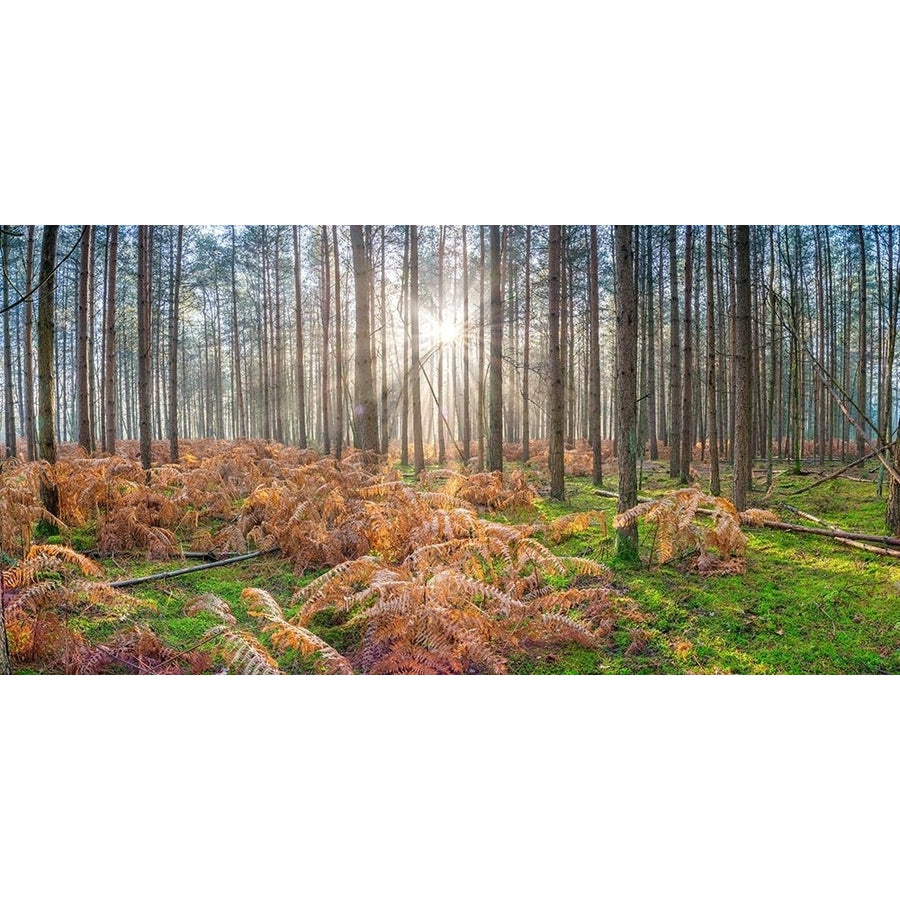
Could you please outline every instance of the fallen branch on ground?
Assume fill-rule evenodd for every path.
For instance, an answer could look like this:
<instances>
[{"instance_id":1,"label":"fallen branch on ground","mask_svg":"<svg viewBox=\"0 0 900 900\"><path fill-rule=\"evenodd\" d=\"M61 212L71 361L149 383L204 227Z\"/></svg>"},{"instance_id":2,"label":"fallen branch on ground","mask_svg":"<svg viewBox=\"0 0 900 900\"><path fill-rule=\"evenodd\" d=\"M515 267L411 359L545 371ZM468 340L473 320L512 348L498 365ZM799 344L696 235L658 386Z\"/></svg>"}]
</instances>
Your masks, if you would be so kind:
<instances>
[{"instance_id":1,"label":"fallen branch on ground","mask_svg":"<svg viewBox=\"0 0 900 900\"><path fill-rule=\"evenodd\" d=\"M217 567L231 564L255 558L273 551L269 550L259 550L196 566L189 567L116 582L110 583L109 588L124 588L147 582L180 576Z\"/></svg>"}]
</instances>

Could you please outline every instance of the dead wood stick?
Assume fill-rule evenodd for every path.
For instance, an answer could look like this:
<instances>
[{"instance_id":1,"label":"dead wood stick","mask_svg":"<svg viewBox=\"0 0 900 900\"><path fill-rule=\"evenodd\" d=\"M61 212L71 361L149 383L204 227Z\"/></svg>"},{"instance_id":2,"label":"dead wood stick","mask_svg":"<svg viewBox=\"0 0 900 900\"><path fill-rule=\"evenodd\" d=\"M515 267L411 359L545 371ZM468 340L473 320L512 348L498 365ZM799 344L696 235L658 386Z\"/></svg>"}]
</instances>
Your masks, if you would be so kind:
<instances>
[{"instance_id":1,"label":"dead wood stick","mask_svg":"<svg viewBox=\"0 0 900 900\"><path fill-rule=\"evenodd\" d=\"M874 457L877 453L889 449L891 445L886 445L865 455L838 469L797 490L790 492L789 496L795 496L801 494L829 481L840 477L849 470ZM865 481L867 479L857 479Z\"/></svg>"},{"instance_id":2,"label":"dead wood stick","mask_svg":"<svg viewBox=\"0 0 900 900\"><path fill-rule=\"evenodd\" d=\"M900 558L900 550L896 550L883 547L878 547L853 540L842 538L834 538L837 542L872 553L891 557Z\"/></svg>"},{"instance_id":3,"label":"dead wood stick","mask_svg":"<svg viewBox=\"0 0 900 900\"><path fill-rule=\"evenodd\" d=\"M262 550L257 551L182 569L163 572L131 579L111 583L107 586L114 588L122 588L152 581L181 576L188 574L255 558L272 551Z\"/></svg>"}]
</instances>

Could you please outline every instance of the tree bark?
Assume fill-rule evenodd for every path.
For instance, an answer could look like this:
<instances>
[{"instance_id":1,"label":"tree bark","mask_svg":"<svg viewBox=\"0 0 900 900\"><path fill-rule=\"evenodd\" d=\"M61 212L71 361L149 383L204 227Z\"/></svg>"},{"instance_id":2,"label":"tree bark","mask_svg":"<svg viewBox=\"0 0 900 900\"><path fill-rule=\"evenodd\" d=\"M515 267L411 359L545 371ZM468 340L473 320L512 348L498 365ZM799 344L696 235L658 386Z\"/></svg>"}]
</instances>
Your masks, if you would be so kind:
<instances>
[{"instance_id":1,"label":"tree bark","mask_svg":"<svg viewBox=\"0 0 900 900\"><path fill-rule=\"evenodd\" d=\"M616 330L617 339L616 350L618 425L619 430L617 443L619 484L617 512L623 513L637 504L637 472L636 468L637 436L637 361L638 313L633 277L632 227L627 225L615 225ZM617 555L626 558L637 557L638 537L636 522L625 528L617 530ZM673 233L670 229L670 247ZM673 439L673 447L678 443Z\"/></svg>"},{"instance_id":2,"label":"tree bark","mask_svg":"<svg viewBox=\"0 0 900 900\"><path fill-rule=\"evenodd\" d=\"M491 316L489 374L489 423L486 466L488 471L503 471L503 426L501 369L502 363L502 342L503 314L500 275L500 227L493 224L490 228L490 249L491 253L490 312Z\"/></svg>"},{"instance_id":3,"label":"tree bark","mask_svg":"<svg viewBox=\"0 0 900 900\"><path fill-rule=\"evenodd\" d=\"M709 454L711 474L711 495L718 496L721 492L719 465L716 383L716 347L715 302L712 233L712 226L707 224L705 236L707 323L707 426L709 445Z\"/></svg>"},{"instance_id":4,"label":"tree bark","mask_svg":"<svg viewBox=\"0 0 900 900\"><path fill-rule=\"evenodd\" d=\"M0 235L0 252L2 256L3 306L4 358L5 452L6 459L15 457L17 453L12 370L12 343L10 325L9 280L9 236L5 230Z\"/></svg>"},{"instance_id":5,"label":"tree bark","mask_svg":"<svg viewBox=\"0 0 900 900\"><path fill-rule=\"evenodd\" d=\"M362 226L350 225L350 232L354 269L356 311L354 408L355 428L355 447L377 453L379 449L377 411L372 368L370 324L370 272L365 246Z\"/></svg>"},{"instance_id":6,"label":"tree bark","mask_svg":"<svg viewBox=\"0 0 900 900\"><path fill-rule=\"evenodd\" d=\"M38 329L38 421L40 458L52 465L56 463L55 398L54 306L56 282L55 261L59 225L45 225L43 229L39 278ZM58 516L59 510L58 489L54 481L41 472L41 493L42 503L51 515Z\"/></svg>"},{"instance_id":7,"label":"tree bark","mask_svg":"<svg viewBox=\"0 0 900 900\"><path fill-rule=\"evenodd\" d=\"M693 230L691 225L686 225L685 242L685 266L684 339L684 362L681 425L680 479L682 483L689 483L694 440L693 425L693 325L692 320L693 256Z\"/></svg>"},{"instance_id":8,"label":"tree bark","mask_svg":"<svg viewBox=\"0 0 900 900\"><path fill-rule=\"evenodd\" d=\"M676 226L669 225L670 302L670 414L669 421L670 449L669 474L671 478L678 478L681 472L682 392L680 321L678 299L677 253Z\"/></svg>"},{"instance_id":9,"label":"tree bark","mask_svg":"<svg viewBox=\"0 0 900 900\"><path fill-rule=\"evenodd\" d=\"M145 471L149 471L151 464L151 348L151 230L152 226L138 225L137 297L138 333L138 389L139 439L141 464Z\"/></svg>"},{"instance_id":10,"label":"tree bark","mask_svg":"<svg viewBox=\"0 0 900 900\"><path fill-rule=\"evenodd\" d=\"M561 229L559 225L551 225L549 236L549 317L548 322L549 338L549 454L548 459L551 483L550 495L553 499L565 500L564 475L564 399L560 333L561 323L560 309Z\"/></svg>"},{"instance_id":11,"label":"tree bark","mask_svg":"<svg viewBox=\"0 0 900 900\"><path fill-rule=\"evenodd\" d=\"M105 419L104 452L115 455L117 430L116 353L117 330L116 323L116 283L119 225L110 225L108 229L108 252L106 302L104 377L105 381Z\"/></svg>"},{"instance_id":12,"label":"tree bark","mask_svg":"<svg viewBox=\"0 0 900 900\"><path fill-rule=\"evenodd\" d=\"M752 405L750 356L751 348L751 323L749 226L740 226L735 227L737 273L735 307L735 346L734 350L735 418L733 501L738 510L747 508L747 496L750 490L752 460L750 456Z\"/></svg>"},{"instance_id":13,"label":"tree bark","mask_svg":"<svg viewBox=\"0 0 900 900\"><path fill-rule=\"evenodd\" d=\"M470 389L470 339L467 234L467 225L462 225L462 269L463 291L463 406L462 461L465 465L469 464L471 456L471 446L472 436L471 432ZM527 437L523 444L523 461L527 461ZM526 356L528 338L526 332Z\"/></svg>"},{"instance_id":14,"label":"tree bark","mask_svg":"<svg viewBox=\"0 0 900 900\"><path fill-rule=\"evenodd\" d=\"M304 450L308 444L308 439L306 421L306 396L305 373L303 315L300 248L299 243L299 229L297 225L292 225L292 232L294 267L295 311L296 344L295 349L295 385L297 396L297 417L298 425L297 434L298 446Z\"/></svg>"},{"instance_id":15,"label":"tree bark","mask_svg":"<svg viewBox=\"0 0 900 900\"><path fill-rule=\"evenodd\" d=\"M418 269L418 228L413 224L410 228L410 289L411 362L410 369L412 401L414 456L414 471L418 474L425 469L421 401L419 331L419 292Z\"/></svg>"},{"instance_id":16,"label":"tree bark","mask_svg":"<svg viewBox=\"0 0 900 900\"><path fill-rule=\"evenodd\" d=\"M598 238L596 225L590 225L589 291L589 308L590 312L589 325L589 387L590 433L592 444L592 467L593 485L602 486L603 481L602 460L601 396L600 391L599 299L598 264ZM647 301L652 304L652 297ZM655 428L653 434L655 444Z\"/></svg>"},{"instance_id":17,"label":"tree bark","mask_svg":"<svg viewBox=\"0 0 900 900\"><path fill-rule=\"evenodd\" d=\"M531 348L530 344L531 292L531 225L526 225L525 259L525 287L522 385L522 462L527 464L530 460L530 382Z\"/></svg>"},{"instance_id":18,"label":"tree bark","mask_svg":"<svg viewBox=\"0 0 900 900\"><path fill-rule=\"evenodd\" d=\"M339 248L337 227L332 225L332 239L334 258L335 311L335 416L334 445L335 458L340 459L342 455L344 430L344 408L343 403L344 381L342 298L341 294Z\"/></svg>"},{"instance_id":19,"label":"tree bark","mask_svg":"<svg viewBox=\"0 0 900 900\"><path fill-rule=\"evenodd\" d=\"M868 349L867 340L867 282L866 249L865 237L863 228L860 224L858 231L860 258L859 332L858 352L857 407L862 420L867 414L867 353ZM862 456L865 451L866 443L864 427L856 433L857 456Z\"/></svg>"},{"instance_id":20,"label":"tree bark","mask_svg":"<svg viewBox=\"0 0 900 900\"><path fill-rule=\"evenodd\" d=\"M92 435L89 400L88 373L88 339L89 275L93 230L92 226L83 226L80 261L77 306L76 335L76 396L78 431L78 444L88 453L92 452Z\"/></svg>"}]
</instances>

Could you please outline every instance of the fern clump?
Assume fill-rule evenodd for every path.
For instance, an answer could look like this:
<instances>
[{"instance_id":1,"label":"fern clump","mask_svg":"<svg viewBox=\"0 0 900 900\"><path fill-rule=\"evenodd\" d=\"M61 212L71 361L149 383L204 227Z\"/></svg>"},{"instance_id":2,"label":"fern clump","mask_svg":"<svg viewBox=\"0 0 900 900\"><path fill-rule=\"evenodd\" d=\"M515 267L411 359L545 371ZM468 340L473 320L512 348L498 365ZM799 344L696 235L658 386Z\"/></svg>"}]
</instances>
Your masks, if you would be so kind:
<instances>
[{"instance_id":1,"label":"fern clump","mask_svg":"<svg viewBox=\"0 0 900 900\"><path fill-rule=\"evenodd\" d=\"M691 567L705 575L738 574L746 572L746 556L747 538L741 529L741 523L754 524L764 520L778 520L775 514L767 510L750 509L741 514L727 498L706 495L694 487L675 491L660 498L641 503L614 518L613 523L614 528L624 528L641 519L656 525L654 543L659 564L663 564L683 555L692 555Z\"/></svg>"}]
</instances>

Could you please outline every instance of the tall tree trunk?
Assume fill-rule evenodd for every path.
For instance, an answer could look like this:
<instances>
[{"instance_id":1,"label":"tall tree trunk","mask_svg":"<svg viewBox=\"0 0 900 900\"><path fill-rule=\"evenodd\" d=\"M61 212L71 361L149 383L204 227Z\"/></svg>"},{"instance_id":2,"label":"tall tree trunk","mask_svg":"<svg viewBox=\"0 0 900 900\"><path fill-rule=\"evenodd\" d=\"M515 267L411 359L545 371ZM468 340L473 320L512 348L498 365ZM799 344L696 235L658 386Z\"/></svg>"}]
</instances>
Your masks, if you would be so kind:
<instances>
[{"instance_id":1,"label":"tall tree trunk","mask_svg":"<svg viewBox=\"0 0 900 900\"><path fill-rule=\"evenodd\" d=\"M446 226L441 225L439 229L438 270L438 302L437 309L438 313L437 368L437 423L438 465L444 468L446 461L446 449L444 429L444 337L443 321L444 305L444 280L443 276L446 236Z\"/></svg>"},{"instance_id":2,"label":"tall tree trunk","mask_svg":"<svg viewBox=\"0 0 900 900\"><path fill-rule=\"evenodd\" d=\"M887 525L892 534L900 535L900 485L895 478L891 478L890 488L886 519ZM900 308L900 267L897 269L892 313L895 318ZM900 470L900 429L893 437L893 465L895 469ZM893 349L896 327L892 318L892 332L890 336L889 355L889 367L893 365ZM888 416L888 434L892 434L891 416ZM891 262L889 256L889 267ZM889 284L889 294L891 288Z\"/></svg>"},{"instance_id":3,"label":"tall tree trunk","mask_svg":"<svg viewBox=\"0 0 900 900\"><path fill-rule=\"evenodd\" d=\"M867 388L867 279L866 256L866 246L863 228L860 224L858 228L858 233L860 256L860 279L858 363L857 398L858 417L862 425L868 413ZM864 429L856 428L857 457L865 456L867 444Z\"/></svg>"},{"instance_id":4,"label":"tall tree trunk","mask_svg":"<svg viewBox=\"0 0 900 900\"><path fill-rule=\"evenodd\" d=\"M599 318L598 246L597 226L593 224L590 228L589 288L589 370L589 394L590 435L592 442L592 467L593 483L598 486L603 484L602 461L602 434L601 421Z\"/></svg>"},{"instance_id":5,"label":"tall tree trunk","mask_svg":"<svg viewBox=\"0 0 900 900\"><path fill-rule=\"evenodd\" d=\"M89 454L92 450L92 440L89 401L88 374L88 341L89 273L92 245L93 227L85 225L82 232L77 305L76 338L76 396L78 431L78 444Z\"/></svg>"},{"instance_id":6,"label":"tall tree trunk","mask_svg":"<svg viewBox=\"0 0 900 900\"><path fill-rule=\"evenodd\" d=\"M12 370L12 344L10 324L9 293L9 235L4 229L0 235L0 253L2 253L3 309L4 355L5 454L6 458L15 457L17 453Z\"/></svg>"},{"instance_id":7,"label":"tall tree trunk","mask_svg":"<svg viewBox=\"0 0 900 900\"><path fill-rule=\"evenodd\" d=\"M561 242L561 226L551 224L549 236L549 316L548 320L549 338L549 443L550 497L560 500L565 499L564 474L564 398L560 332L561 328L560 302Z\"/></svg>"},{"instance_id":8,"label":"tall tree trunk","mask_svg":"<svg viewBox=\"0 0 900 900\"><path fill-rule=\"evenodd\" d=\"M52 465L56 463L55 400L54 306L56 283L55 262L59 225L45 225L43 229L39 278L38 300L38 425L40 458ZM58 489L54 480L41 471L41 498L44 506L54 517L59 515L59 500Z\"/></svg>"},{"instance_id":9,"label":"tall tree trunk","mask_svg":"<svg viewBox=\"0 0 900 900\"><path fill-rule=\"evenodd\" d=\"M342 455L344 430L344 411L343 402L344 380L342 301L341 291L339 249L337 227L332 225L332 239L334 259L335 311L335 416L334 446L335 457L340 459Z\"/></svg>"},{"instance_id":10,"label":"tall tree trunk","mask_svg":"<svg viewBox=\"0 0 900 900\"><path fill-rule=\"evenodd\" d=\"M354 412L355 424L355 447L377 453L379 449L377 412L372 367L370 327L370 295L369 284L370 270L364 243L363 228L358 225L350 225L350 232L354 269L356 312Z\"/></svg>"},{"instance_id":11,"label":"tall tree trunk","mask_svg":"<svg viewBox=\"0 0 900 900\"><path fill-rule=\"evenodd\" d=\"M301 449L305 449L308 444L308 439L306 421L306 399L303 318L301 276L301 263L299 241L299 230L297 225L292 225L292 232L294 263L295 306L296 332L295 383L297 395L298 444Z\"/></svg>"},{"instance_id":12,"label":"tall tree trunk","mask_svg":"<svg viewBox=\"0 0 900 900\"><path fill-rule=\"evenodd\" d=\"M35 422L35 411L33 357L33 302L32 293L35 225L28 225L25 259L25 292L27 299L24 312L24 397L25 401L24 422L28 461L34 461L37 457L37 440Z\"/></svg>"},{"instance_id":13,"label":"tall tree trunk","mask_svg":"<svg viewBox=\"0 0 900 900\"><path fill-rule=\"evenodd\" d=\"M116 320L116 281L119 225L110 225L108 229L108 254L107 271L104 374L105 384L105 419L104 452L115 455L116 449L117 423L116 346L117 335Z\"/></svg>"},{"instance_id":14,"label":"tall tree trunk","mask_svg":"<svg viewBox=\"0 0 900 900\"><path fill-rule=\"evenodd\" d=\"M231 225L231 261L232 317L232 340L233 344L234 372L237 412L238 436L243 439L247 437L248 431L243 389L241 355L241 339L239 329L236 277L236 230L234 225Z\"/></svg>"},{"instance_id":15,"label":"tall tree trunk","mask_svg":"<svg viewBox=\"0 0 900 900\"><path fill-rule=\"evenodd\" d=\"M751 345L751 314L749 226L735 226L737 267L735 310L735 346L734 351L735 419L733 503L740 510L745 509L751 484L752 464L750 453L750 442L752 392L750 359Z\"/></svg>"},{"instance_id":16,"label":"tall tree trunk","mask_svg":"<svg viewBox=\"0 0 900 900\"><path fill-rule=\"evenodd\" d=\"M410 274L410 226L404 226L404 250L401 279L401 313L404 325L403 334L403 367L401 409L401 466L409 466L409 451L410 377L411 373L410 356L410 293L409 286Z\"/></svg>"},{"instance_id":17,"label":"tall tree trunk","mask_svg":"<svg viewBox=\"0 0 900 900\"><path fill-rule=\"evenodd\" d=\"M321 302L322 335L321 378L322 437L324 454L329 455L331 451L330 383L329 373L331 368L330 359L329 336L331 312L330 275L330 255L327 226L323 225L321 229L322 279Z\"/></svg>"},{"instance_id":18,"label":"tall tree trunk","mask_svg":"<svg viewBox=\"0 0 900 900\"><path fill-rule=\"evenodd\" d=\"M151 464L151 397L150 393L151 359L150 353L151 343L151 302L150 297L151 259L151 226L138 225L137 297L138 323L138 380L139 436L141 464L145 471L149 471Z\"/></svg>"},{"instance_id":19,"label":"tall tree trunk","mask_svg":"<svg viewBox=\"0 0 900 900\"><path fill-rule=\"evenodd\" d=\"M386 261L385 226L381 225L381 363L381 392L380 415L380 451L382 455L387 456L389 447L389 426L388 407L389 395L387 371L388 366L387 345L387 334L388 328L386 298L386 280L385 267Z\"/></svg>"},{"instance_id":20,"label":"tall tree trunk","mask_svg":"<svg viewBox=\"0 0 900 900\"><path fill-rule=\"evenodd\" d=\"M693 388L693 335L692 316L693 230L691 225L687 225L685 235L685 291L684 314L684 363L681 426L680 476L682 483L689 483L693 448L693 425L692 410Z\"/></svg>"},{"instance_id":21,"label":"tall tree trunk","mask_svg":"<svg viewBox=\"0 0 900 900\"><path fill-rule=\"evenodd\" d=\"M411 374L414 457L414 469L417 475L425 469L422 418L420 376L419 319L418 243L418 228L413 224L410 228L410 312L411 334Z\"/></svg>"},{"instance_id":22,"label":"tall tree trunk","mask_svg":"<svg viewBox=\"0 0 900 900\"><path fill-rule=\"evenodd\" d=\"M669 229L670 297L670 416L669 424L670 446L669 474L671 478L678 478L681 473L682 394L680 322L678 299L677 250L676 226L670 224Z\"/></svg>"},{"instance_id":23,"label":"tall tree trunk","mask_svg":"<svg viewBox=\"0 0 900 900\"><path fill-rule=\"evenodd\" d=\"M664 311L664 248L666 243L661 233L659 245L658 274L657 280L658 285L659 341L659 362L658 366L659 374L658 392L659 404L659 424L658 429L659 437L665 445L669 446L671 442L668 424L667 412L666 367L664 332L664 324L665 320Z\"/></svg>"},{"instance_id":24,"label":"tall tree trunk","mask_svg":"<svg viewBox=\"0 0 900 900\"><path fill-rule=\"evenodd\" d=\"M472 436L471 432L470 387L470 336L469 313L468 277L467 225L462 225L462 267L463 289L463 408L462 461L465 465L469 464L471 456L471 444ZM527 436L523 443L523 461L527 461ZM526 359L527 355L527 331L526 333ZM527 393L525 401L527 407Z\"/></svg>"},{"instance_id":25,"label":"tall tree trunk","mask_svg":"<svg viewBox=\"0 0 900 900\"><path fill-rule=\"evenodd\" d=\"M500 274L500 227L496 225L490 226L491 278L490 310L491 316L489 376L489 427L486 466L488 471L503 471L503 434L502 383L501 378L503 313Z\"/></svg>"},{"instance_id":26,"label":"tall tree trunk","mask_svg":"<svg viewBox=\"0 0 900 900\"><path fill-rule=\"evenodd\" d=\"M632 227L625 225L615 225L616 330L616 353L618 424L619 430L617 443L619 483L618 512L623 513L637 504L637 473L636 469L637 433L637 362L638 314L633 277ZM636 556L638 544L637 523L617 531L617 554L626 558ZM673 448L678 440L672 440Z\"/></svg>"},{"instance_id":27,"label":"tall tree trunk","mask_svg":"<svg viewBox=\"0 0 900 900\"><path fill-rule=\"evenodd\" d=\"M486 377L485 360L485 265L486 262L484 226L479 227L480 245L480 258L479 275L480 279L479 298L478 379L478 470L483 471L485 467L485 381Z\"/></svg>"},{"instance_id":28,"label":"tall tree trunk","mask_svg":"<svg viewBox=\"0 0 900 900\"><path fill-rule=\"evenodd\" d=\"M656 338L655 333L656 328L654 306L653 275L653 226L647 226L646 237L646 305L647 337L647 371L646 388L648 396L647 401L647 422L649 434L649 451L651 460L659 460L659 443L657 427ZM599 335L599 321L596 333ZM592 284L597 280L594 276Z\"/></svg>"},{"instance_id":29,"label":"tall tree trunk","mask_svg":"<svg viewBox=\"0 0 900 900\"><path fill-rule=\"evenodd\" d=\"M712 226L707 224L705 238L707 325L707 425L709 444L709 454L711 473L711 493L717 497L721 492L719 462L716 385L716 347L715 302L712 231Z\"/></svg>"},{"instance_id":30,"label":"tall tree trunk","mask_svg":"<svg viewBox=\"0 0 900 900\"><path fill-rule=\"evenodd\" d=\"M178 388L178 343L180 320L179 311L182 274L183 225L179 225L177 230L175 260L175 269L169 329L169 421L168 425L170 462L178 463L178 411L179 407Z\"/></svg>"},{"instance_id":31,"label":"tall tree trunk","mask_svg":"<svg viewBox=\"0 0 900 900\"><path fill-rule=\"evenodd\" d=\"M531 293L531 225L526 225L525 261L525 288L522 387L522 462L527 464L530 460L530 356L531 352L530 343Z\"/></svg>"}]
</instances>

